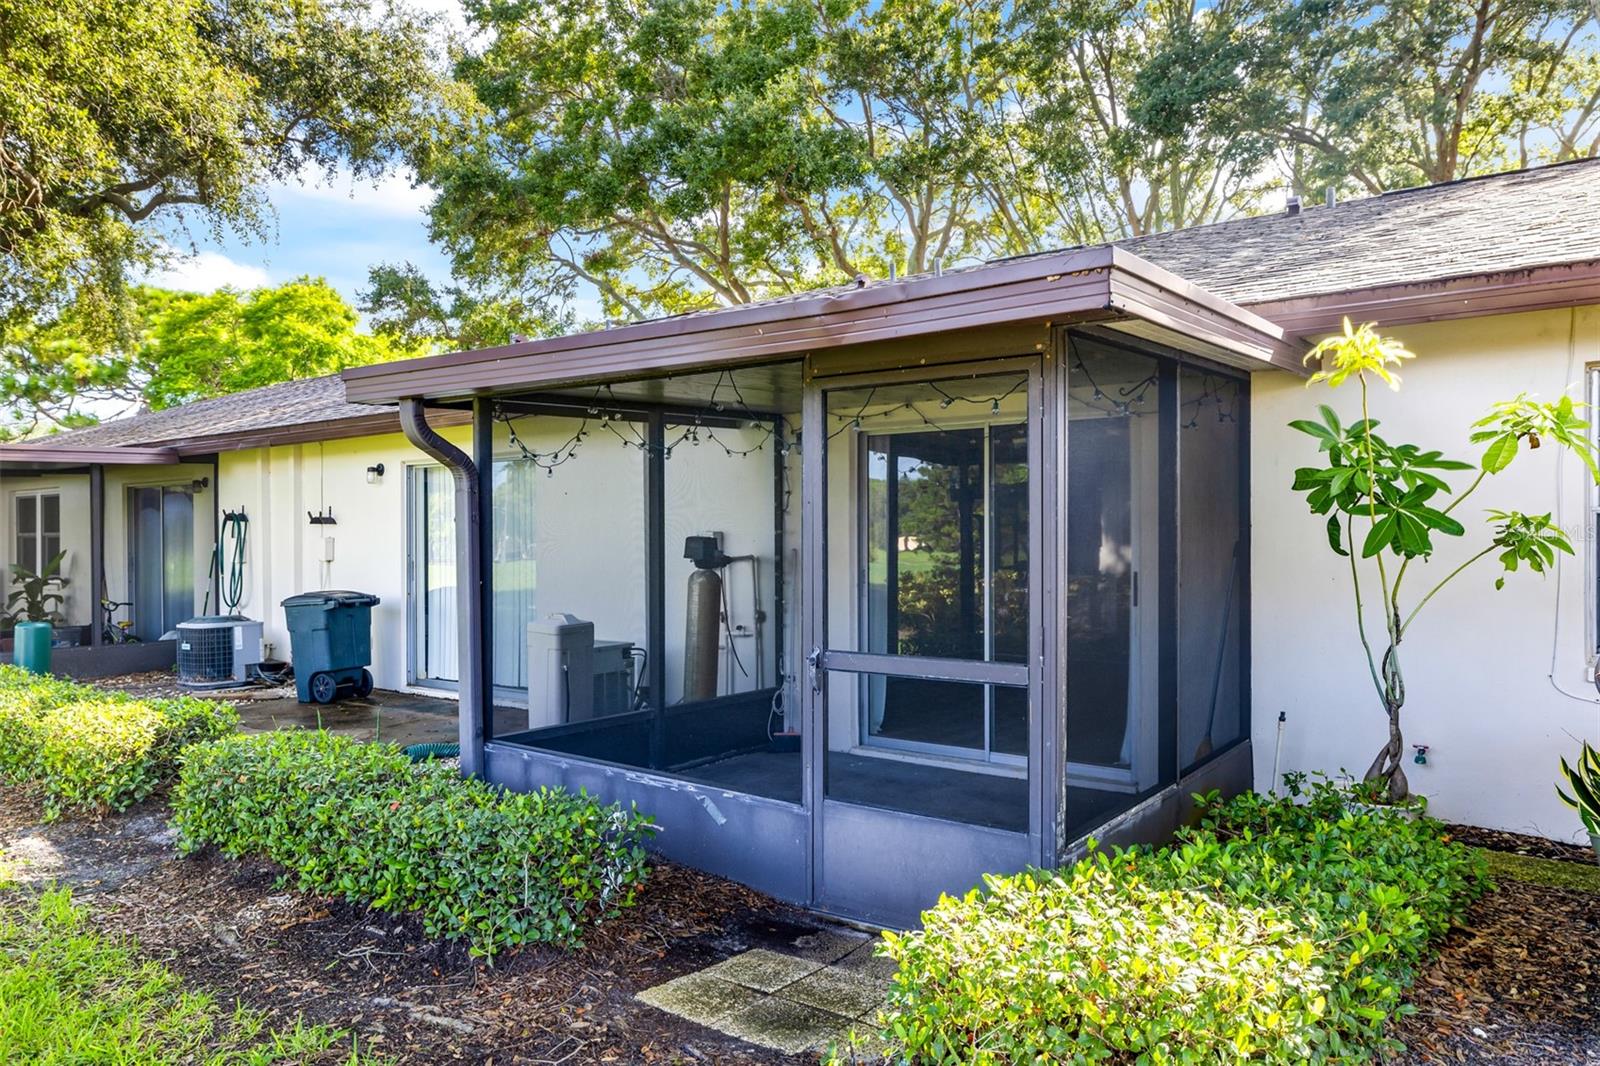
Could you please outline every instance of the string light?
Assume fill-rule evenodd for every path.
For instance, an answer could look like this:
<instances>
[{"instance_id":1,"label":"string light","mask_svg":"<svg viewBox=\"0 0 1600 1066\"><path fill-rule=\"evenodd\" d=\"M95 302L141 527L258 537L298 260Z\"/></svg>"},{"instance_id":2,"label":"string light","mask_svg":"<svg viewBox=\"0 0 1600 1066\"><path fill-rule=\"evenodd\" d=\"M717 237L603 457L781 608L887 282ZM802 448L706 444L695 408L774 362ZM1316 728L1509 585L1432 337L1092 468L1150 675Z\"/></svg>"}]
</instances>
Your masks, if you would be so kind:
<instances>
[{"instance_id":1,"label":"string light","mask_svg":"<svg viewBox=\"0 0 1600 1066\"><path fill-rule=\"evenodd\" d=\"M589 435L591 422L617 439L625 447L648 451L651 443L637 427L635 417L600 406L601 396L622 407L610 385L597 387L575 432L552 451L538 451L531 448L518 436L509 411L503 406L497 407L496 415L506 426L510 443L524 459L553 476L554 470L572 459ZM731 392L739 421L747 422L750 430L765 430L752 445L737 447L718 437L715 427L705 425L702 413L693 413L691 422L662 446L663 457L670 459L675 448L687 442L695 448L705 441L718 447L730 458L742 458L764 450L768 442L777 440L780 455L787 455L790 447L783 443L784 419L780 416L763 416L749 407L731 371L721 371L713 388L709 403L715 412L727 411L732 404L719 396L725 389Z\"/></svg>"},{"instance_id":2,"label":"string light","mask_svg":"<svg viewBox=\"0 0 1600 1066\"><path fill-rule=\"evenodd\" d=\"M1074 344L1072 348L1074 374L1081 376L1092 391L1092 400L1068 393L1071 400L1093 411L1118 417L1139 417L1144 413L1133 409L1147 404L1149 390L1159 384L1159 375L1153 372L1136 382L1117 388L1115 398L1096 380ZM1242 391L1237 382L1202 371L1202 388L1199 396L1179 404L1180 426L1185 429L1198 429L1200 412L1209 405L1216 405L1218 423L1237 423L1236 410ZM1182 418L1183 412L1192 408L1186 420ZM1224 397L1224 386L1229 394Z\"/></svg>"}]
</instances>

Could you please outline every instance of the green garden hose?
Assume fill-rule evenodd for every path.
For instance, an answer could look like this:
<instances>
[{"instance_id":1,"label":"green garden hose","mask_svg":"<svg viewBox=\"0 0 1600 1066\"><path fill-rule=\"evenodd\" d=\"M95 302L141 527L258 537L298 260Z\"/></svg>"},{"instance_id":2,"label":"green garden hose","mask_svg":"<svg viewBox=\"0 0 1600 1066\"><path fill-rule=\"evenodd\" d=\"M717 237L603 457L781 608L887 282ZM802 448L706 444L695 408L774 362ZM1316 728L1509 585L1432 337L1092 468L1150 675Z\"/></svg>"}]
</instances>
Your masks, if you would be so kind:
<instances>
[{"instance_id":1,"label":"green garden hose","mask_svg":"<svg viewBox=\"0 0 1600 1066\"><path fill-rule=\"evenodd\" d=\"M458 757L460 753L459 743L421 743L405 747L404 752L412 761L417 762L439 758L451 758Z\"/></svg>"},{"instance_id":2,"label":"green garden hose","mask_svg":"<svg viewBox=\"0 0 1600 1066\"><path fill-rule=\"evenodd\" d=\"M221 529L217 539L215 567L219 580L220 604L225 613L234 613L242 600L244 592L244 572L248 527L248 518L242 510L238 512L224 512ZM223 544L225 540L231 540L231 561L228 568L226 585L221 584Z\"/></svg>"}]
</instances>

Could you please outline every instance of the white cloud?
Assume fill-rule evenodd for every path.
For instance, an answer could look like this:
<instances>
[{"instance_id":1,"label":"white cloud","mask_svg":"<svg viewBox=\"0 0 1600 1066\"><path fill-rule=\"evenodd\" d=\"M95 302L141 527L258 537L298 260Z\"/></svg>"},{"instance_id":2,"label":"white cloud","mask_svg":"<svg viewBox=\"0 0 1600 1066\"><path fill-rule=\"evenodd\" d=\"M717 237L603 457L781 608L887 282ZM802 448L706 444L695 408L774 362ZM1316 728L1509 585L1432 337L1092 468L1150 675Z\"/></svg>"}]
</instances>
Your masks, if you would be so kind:
<instances>
[{"instance_id":1,"label":"white cloud","mask_svg":"<svg viewBox=\"0 0 1600 1066\"><path fill-rule=\"evenodd\" d=\"M413 186L414 177L406 171L389 174L375 182L356 178L344 170L333 177L306 183L286 183L269 191L270 198L281 207L290 199L318 205L336 205L341 212L390 218L421 219L434 194L433 188L425 185Z\"/></svg>"},{"instance_id":2,"label":"white cloud","mask_svg":"<svg viewBox=\"0 0 1600 1066\"><path fill-rule=\"evenodd\" d=\"M197 292L210 292L224 286L242 290L270 285L271 280L266 270L258 266L239 262L218 251L202 250L195 254L175 259L164 268L153 273L146 279L150 284L158 287Z\"/></svg>"}]
</instances>

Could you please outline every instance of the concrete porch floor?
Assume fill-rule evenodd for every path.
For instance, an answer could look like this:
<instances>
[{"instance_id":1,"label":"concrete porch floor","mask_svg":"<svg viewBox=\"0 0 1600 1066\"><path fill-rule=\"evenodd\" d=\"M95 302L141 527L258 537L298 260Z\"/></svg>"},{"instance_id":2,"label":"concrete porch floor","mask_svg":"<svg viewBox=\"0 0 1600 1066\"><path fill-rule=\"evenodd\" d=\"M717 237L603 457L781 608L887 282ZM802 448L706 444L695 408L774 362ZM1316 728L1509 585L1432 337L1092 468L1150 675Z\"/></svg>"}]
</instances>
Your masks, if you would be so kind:
<instances>
[{"instance_id":1,"label":"concrete porch floor","mask_svg":"<svg viewBox=\"0 0 1600 1066\"><path fill-rule=\"evenodd\" d=\"M241 700L234 703L240 718L240 732L257 733L281 729L320 728L360 740L390 742L403 746L424 743L453 743L458 740L457 707L455 701L412 694L379 690L366 700L344 699L325 705L301 704L291 695L284 698Z\"/></svg>"}]
</instances>

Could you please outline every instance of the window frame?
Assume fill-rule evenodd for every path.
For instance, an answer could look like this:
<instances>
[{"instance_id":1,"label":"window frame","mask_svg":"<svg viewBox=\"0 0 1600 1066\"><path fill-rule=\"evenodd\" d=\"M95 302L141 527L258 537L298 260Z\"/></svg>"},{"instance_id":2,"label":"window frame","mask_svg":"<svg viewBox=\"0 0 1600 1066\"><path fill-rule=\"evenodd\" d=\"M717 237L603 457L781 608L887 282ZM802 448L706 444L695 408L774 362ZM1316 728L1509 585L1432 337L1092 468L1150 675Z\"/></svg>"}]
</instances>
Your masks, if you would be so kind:
<instances>
[{"instance_id":1,"label":"window frame","mask_svg":"<svg viewBox=\"0 0 1600 1066\"><path fill-rule=\"evenodd\" d=\"M1584 534L1585 612L1585 630L1586 666L1590 676L1595 676L1600 667L1600 558L1596 557L1600 549L1600 502L1600 486L1586 477L1585 482L1586 501ZM1600 409L1600 364L1592 363L1584 367L1585 399L1592 411ZM1587 436L1590 447L1600 447L1600 420L1591 416Z\"/></svg>"},{"instance_id":2,"label":"window frame","mask_svg":"<svg viewBox=\"0 0 1600 1066\"><path fill-rule=\"evenodd\" d=\"M14 562L37 574L42 566L56 553L64 550L62 525L61 499L59 490L29 490L14 493L11 510ZM33 530L27 534L22 531L20 514L24 500L31 500L33 508ZM55 500L55 527L52 533L45 530L45 499ZM55 551L46 554L43 546L48 538L55 541ZM24 552L22 542L25 535L33 540L28 553Z\"/></svg>"}]
</instances>

